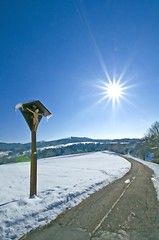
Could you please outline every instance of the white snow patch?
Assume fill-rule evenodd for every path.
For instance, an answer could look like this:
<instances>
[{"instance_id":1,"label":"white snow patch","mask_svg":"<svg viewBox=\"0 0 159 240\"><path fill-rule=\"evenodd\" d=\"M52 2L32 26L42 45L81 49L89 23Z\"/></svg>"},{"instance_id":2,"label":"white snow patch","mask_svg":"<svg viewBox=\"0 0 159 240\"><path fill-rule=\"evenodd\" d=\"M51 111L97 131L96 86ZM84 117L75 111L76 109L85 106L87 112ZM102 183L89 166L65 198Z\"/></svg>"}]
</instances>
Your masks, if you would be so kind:
<instances>
[{"instance_id":1,"label":"white snow patch","mask_svg":"<svg viewBox=\"0 0 159 240\"><path fill-rule=\"evenodd\" d=\"M128 179L124 182L127 184L130 183L130 179Z\"/></svg>"},{"instance_id":2,"label":"white snow patch","mask_svg":"<svg viewBox=\"0 0 159 240\"><path fill-rule=\"evenodd\" d=\"M63 211L76 205L91 194L118 178L120 178L128 172L131 166L131 164L123 158L112 154L98 152L96 153L47 158L38 160L38 196L31 199L29 199L30 166L29 162L13 164L3 165L0 166L0 187L1 191L0 200L0 240L6 240L10 239L14 240L18 239L23 235L36 228L44 225L57 217Z\"/></svg>"},{"instance_id":3,"label":"white snow patch","mask_svg":"<svg viewBox=\"0 0 159 240\"><path fill-rule=\"evenodd\" d=\"M0 151L0 157L7 156L10 152L11 151Z\"/></svg>"},{"instance_id":4,"label":"white snow patch","mask_svg":"<svg viewBox=\"0 0 159 240\"><path fill-rule=\"evenodd\" d=\"M69 146L76 145L85 144L83 145L92 144L99 144L99 142L72 142L74 143L61 144L57 145L53 145L45 147L42 147L36 148L41 151L41 150L50 149L60 148Z\"/></svg>"},{"instance_id":5,"label":"white snow patch","mask_svg":"<svg viewBox=\"0 0 159 240\"><path fill-rule=\"evenodd\" d=\"M15 107L16 110L19 109L23 108L23 104L22 103L18 103Z\"/></svg>"},{"instance_id":6,"label":"white snow patch","mask_svg":"<svg viewBox=\"0 0 159 240\"><path fill-rule=\"evenodd\" d=\"M52 114L48 114L50 115L46 116L47 121L48 120L54 115Z\"/></svg>"}]
</instances>

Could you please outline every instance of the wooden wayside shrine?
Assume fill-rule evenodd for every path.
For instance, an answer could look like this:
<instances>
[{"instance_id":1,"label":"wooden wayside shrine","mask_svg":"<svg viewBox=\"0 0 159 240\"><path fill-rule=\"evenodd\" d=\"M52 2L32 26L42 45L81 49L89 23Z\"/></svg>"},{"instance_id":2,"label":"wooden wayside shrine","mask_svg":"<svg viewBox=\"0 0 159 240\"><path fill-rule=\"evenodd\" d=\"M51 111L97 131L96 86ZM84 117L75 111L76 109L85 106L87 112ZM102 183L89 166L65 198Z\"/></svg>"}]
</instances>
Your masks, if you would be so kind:
<instances>
[{"instance_id":1,"label":"wooden wayside shrine","mask_svg":"<svg viewBox=\"0 0 159 240\"><path fill-rule=\"evenodd\" d=\"M51 115L51 113L39 100L35 100L35 101L28 102L17 104L16 108L18 108L21 112L29 127L31 131L32 146L31 149L31 161L30 180L30 198L31 198L35 195L37 195L37 160L36 141L36 134L38 126L43 116L46 117L50 115Z\"/></svg>"}]
</instances>

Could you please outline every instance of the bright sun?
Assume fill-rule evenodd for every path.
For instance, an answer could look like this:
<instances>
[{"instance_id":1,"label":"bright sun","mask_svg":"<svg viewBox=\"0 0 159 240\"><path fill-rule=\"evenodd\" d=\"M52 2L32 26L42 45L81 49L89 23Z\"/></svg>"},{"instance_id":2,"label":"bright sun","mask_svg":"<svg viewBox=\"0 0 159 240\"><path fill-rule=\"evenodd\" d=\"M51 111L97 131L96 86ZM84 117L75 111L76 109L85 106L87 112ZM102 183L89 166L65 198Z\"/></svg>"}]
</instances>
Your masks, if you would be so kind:
<instances>
[{"instance_id":1,"label":"bright sun","mask_svg":"<svg viewBox=\"0 0 159 240\"><path fill-rule=\"evenodd\" d=\"M99 102L99 103L106 99L109 101L107 102L112 102L112 105L115 106L117 104L119 104L121 99L122 99L126 100L127 99L123 96L127 94L126 93L125 91L128 87L124 86L125 84L126 83L121 83L120 80L122 79L116 80L115 78L112 80L108 79L110 80L107 82L102 81L102 85L98 87L103 90L102 91L100 94L104 96L102 98Z\"/></svg>"},{"instance_id":2,"label":"bright sun","mask_svg":"<svg viewBox=\"0 0 159 240\"><path fill-rule=\"evenodd\" d=\"M110 82L111 83L107 84L106 91L106 95L111 99L114 101L118 100L122 95L122 89L121 85L117 84L119 83L113 82L114 83Z\"/></svg>"}]
</instances>

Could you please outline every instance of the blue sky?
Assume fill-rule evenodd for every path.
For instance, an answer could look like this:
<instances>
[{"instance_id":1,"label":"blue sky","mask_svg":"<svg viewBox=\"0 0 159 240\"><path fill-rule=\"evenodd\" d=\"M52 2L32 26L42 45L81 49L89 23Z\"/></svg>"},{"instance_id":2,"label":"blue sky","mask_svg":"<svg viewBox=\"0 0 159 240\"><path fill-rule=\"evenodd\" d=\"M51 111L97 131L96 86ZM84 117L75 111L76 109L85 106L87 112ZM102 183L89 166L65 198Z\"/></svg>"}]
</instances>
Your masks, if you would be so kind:
<instances>
[{"instance_id":1,"label":"blue sky","mask_svg":"<svg viewBox=\"0 0 159 240\"><path fill-rule=\"evenodd\" d=\"M14 111L17 103L29 101L34 99L39 100L54 114L49 120L43 119L39 125L37 136L37 140L49 140L73 136L82 136L107 139L130 137L143 137L153 122L159 119L159 31L158 25L159 19L159 0L87 0L31 1L11 1L7 0L0 3L0 27L1 31L0 58L0 81L1 85L0 102L1 109L0 122L0 142L30 142L30 131L20 111ZM124 83L126 100L120 98L120 103L112 107L112 103L106 99L100 102L102 89L98 88L102 81L107 82L107 72L111 80L115 76L117 80L121 77L120 85Z\"/></svg>"}]
</instances>

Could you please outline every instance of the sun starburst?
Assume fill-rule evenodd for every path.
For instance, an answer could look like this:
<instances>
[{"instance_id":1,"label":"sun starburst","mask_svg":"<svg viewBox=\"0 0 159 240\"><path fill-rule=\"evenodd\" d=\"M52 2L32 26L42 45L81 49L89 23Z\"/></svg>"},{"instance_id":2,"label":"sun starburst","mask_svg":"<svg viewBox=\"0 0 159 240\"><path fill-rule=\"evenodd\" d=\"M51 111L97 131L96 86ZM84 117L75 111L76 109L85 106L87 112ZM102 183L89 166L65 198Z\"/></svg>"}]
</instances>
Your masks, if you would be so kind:
<instances>
[{"instance_id":1,"label":"sun starburst","mask_svg":"<svg viewBox=\"0 0 159 240\"><path fill-rule=\"evenodd\" d=\"M114 80L109 79L109 81L102 81L100 86L98 86L98 87L103 90L99 93L103 96L102 97L99 102L100 103L105 100L108 100L106 101L111 102L113 107L118 104L119 104L121 99L124 99L126 102L127 100L125 96L127 94L126 90L130 87L125 85L127 84L125 83L121 83L121 78L118 79L114 78L112 79Z\"/></svg>"},{"instance_id":2,"label":"sun starburst","mask_svg":"<svg viewBox=\"0 0 159 240\"><path fill-rule=\"evenodd\" d=\"M123 92L122 86L115 82L109 82L111 83L107 84L106 89L106 96L113 101L119 101L119 98L122 96Z\"/></svg>"}]
</instances>

